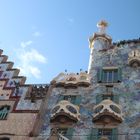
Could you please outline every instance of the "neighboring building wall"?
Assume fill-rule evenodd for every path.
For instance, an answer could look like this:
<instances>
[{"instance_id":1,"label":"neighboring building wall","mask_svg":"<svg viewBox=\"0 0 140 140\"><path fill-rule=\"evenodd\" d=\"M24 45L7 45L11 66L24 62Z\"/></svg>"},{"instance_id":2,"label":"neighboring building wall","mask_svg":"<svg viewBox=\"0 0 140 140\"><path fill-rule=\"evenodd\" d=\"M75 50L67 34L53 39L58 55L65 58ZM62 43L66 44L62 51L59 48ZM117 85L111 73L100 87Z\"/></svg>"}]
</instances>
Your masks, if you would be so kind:
<instances>
[{"instance_id":1,"label":"neighboring building wall","mask_svg":"<svg viewBox=\"0 0 140 140\"><path fill-rule=\"evenodd\" d=\"M35 122L37 113L9 113L6 120L1 120L0 122L0 126L4 126L2 127L0 127L0 133L3 134L5 133L17 136L29 136L29 135L33 128L33 126Z\"/></svg>"},{"instance_id":2,"label":"neighboring building wall","mask_svg":"<svg viewBox=\"0 0 140 140\"><path fill-rule=\"evenodd\" d=\"M2 50L0 50L0 127L0 138L5 137L10 138L10 140L31 140L35 139L36 136L33 135L33 130L35 127L35 125L38 113L42 100L43 97L39 95L38 91L36 91L38 88L35 89L33 94L33 86L35 85L24 85L26 77L18 76L19 70L17 69L13 69L13 63L8 61L7 62L8 57L4 55L2 55ZM45 93L42 92L42 89L45 89L41 87L41 93L45 94L46 95L47 90L45 90ZM37 99L35 94L38 94L39 99L38 97Z\"/></svg>"}]
</instances>

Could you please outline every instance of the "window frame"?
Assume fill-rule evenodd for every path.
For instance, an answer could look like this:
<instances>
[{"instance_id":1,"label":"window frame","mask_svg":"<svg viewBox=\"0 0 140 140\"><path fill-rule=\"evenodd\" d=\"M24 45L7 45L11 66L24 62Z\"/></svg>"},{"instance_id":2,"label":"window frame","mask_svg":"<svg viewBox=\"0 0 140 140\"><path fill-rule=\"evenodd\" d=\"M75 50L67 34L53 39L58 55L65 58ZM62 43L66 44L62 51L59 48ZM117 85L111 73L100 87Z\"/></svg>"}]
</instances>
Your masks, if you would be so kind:
<instances>
[{"instance_id":1,"label":"window frame","mask_svg":"<svg viewBox=\"0 0 140 140\"><path fill-rule=\"evenodd\" d=\"M108 129L109 130L110 129L112 132L111 140L118 140L118 129L117 128L92 128L90 138L90 140L100 140L101 136L106 136L104 135L99 136L98 132L100 129L104 129L107 130Z\"/></svg>"},{"instance_id":2,"label":"window frame","mask_svg":"<svg viewBox=\"0 0 140 140\"><path fill-rule=\"evenodd\" d=\"M111 139L109 137L108 140L113 140L112 139L112 135L113 132L112 131L114 130L107 128L99 128L98 131L98 138L99 140L102 136L111 137ZM112 133L110 135L108 135L104 134L108 132ZM101 135L100 133L101 130Z\"/></svg>"},{"instance_id":3,"label":"window frame","mask_svg":"<svg viewBox=\"0 0 140 140\"><path fill-rule=\"evenodd\" d=\"M10 111L10 106L8 105L2 105L0 108L0 120L6 120L8 115Z\"/></svg>"},{"instance_id":4,"label":"window frame","mask_svg":"<svg viewBox=\"0 0 140 140\"><path fill-rule=\"evenodd\" d=\"M101 69L100 67L97 73L97 79L98 83L109 83L107 84L114 83L118 83L122 81L122 73L121 68L117 67L102 67Z\"/></svg>"},{"instance_id":5,"label":"window frame","mask_svg":"<svg viewBox=\"0 0 140 140\"><path fill-rule=\"evenodd\" d=\"M110 96L112 101L118 104L119 104L119 95L111 94L100 94L96 95L96 104L98 104L104 100L105 100L104 97L106 96Z\"/></svg>"},{"instance_id":6,"label":"window frame","mask_svg":"<svg viewBox=\"0 0 140 140\"><path fill-rule=\"evenodd\" d=\"M76 95L64 95L63 99L70 102L74 104L76 99Z\"/></svg>"},{"instance_id":7,"label":"window frame","mask_svg":"<svg viewBox=\"0 0 140 140\"><path fill-rule=\"evenodd\" d=\"M77 95L73 94L70 95L65 94L59 95L58 100L57 102L62 101L60 100L66 100L66 97L67 98L71 97L69 98L74 97L72 100L67 100L68 101L73 104L75 105L79 105L81 103L81 99L82 99L81 95ZM64 99L64 98L65 98L65 99Z\"/></svg>"},{"instance_id":8,"label":"window frame","mask_svg":"<svg viewBox=\"0 0 140 140\"><path fill-rule=\"evenodd\" d=\"M65 130L65 134L59 133L61 134L65 137L69 139L70 140L72 140L74 129L75 128L67 127L61 127L63 128L59 127L57 131L58 132L62 130L62 131Z\"/></svg>"}]
</instances>

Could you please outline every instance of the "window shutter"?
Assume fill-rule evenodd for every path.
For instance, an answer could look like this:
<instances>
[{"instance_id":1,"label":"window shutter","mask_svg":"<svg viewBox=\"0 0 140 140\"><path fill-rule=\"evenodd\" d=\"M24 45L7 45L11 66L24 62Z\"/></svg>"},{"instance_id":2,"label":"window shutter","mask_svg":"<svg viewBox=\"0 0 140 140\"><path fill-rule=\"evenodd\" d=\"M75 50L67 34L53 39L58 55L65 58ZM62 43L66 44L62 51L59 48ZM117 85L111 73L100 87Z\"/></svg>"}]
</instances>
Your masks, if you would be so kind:
<instances>
[{"instance_id":1,"label":"window shutter","mask_svg":"<svg viewBox=\"0 0 140 140\"><path fill-rule=\"evenodd\" d=\"M70 140L72 140L72 137L74 130L73 128L68 128L66 135L66 137Z\"/></svg>"},{"instance_id":2,"label":"window shutter","mask_svg":"<svg viewBox=\"0 0 140 140\"><path fill-rule=\"evenodd\" d=\"M118 81L118 77L119 73L118 75L118 70L119 69L113 71L113 82L117 83Z\"/></svg>"},{"instance_id":3,"label":"window shutter","mask_svg":"<svg viewBox=\"0 0 140 140\"><path fill-rule=\"evenodd\" d=\"M96 128L92 128L91 135L91 136L90 140L98 140L98 129Z\"/></svg>"},{"instance_id":4,"label":"window shutter","mask_svg":"<svg viewBox=\"0 0 140 140\"><path fill-rule=\"evenodd\" d=\"M3 113L4 112L0 111L0 120L4 119L3 118Z\"/></svg>"},{"instance_id":5,"label":"window shutter","mask_svg":"<svg viewBox=\"0 0 140 140\"><path fill-rule=\"evenodd\" d=\"M120 68L118 68L118 82L121 82L122 80L122 69Z\"/></svg>"},{"instance_id":6,"label":"window shutter","mask_svg":"<svg viewBox=\"0 0 140 140\"><path fill-rule=\"evenodd\" d=\"M1 120L6 119L6 117L8 113L8 110L5 106L4 109L0 111L0 118Z\"/></svg>"},{"instance_id":7,"label":"window shutter","mask_svg":"<svg viewBox=\"0 0 140 140\"><path fill-rule=\"evenodd\" d=\"M100 68L97 73L97 80L99 83L102 82L102 76L103 72L102 68Z\"/></svg>"},{"instance_id":8,"label":"window shutter","mask_svg":"<svg viewBox=\"0 0 140 140\"><path fill-rule=\"evenodd\" d=\"M96 98L96 104L99 104L103 99L103 95L99 94L101 95L97 95Z\"/></svg>"},{"instance_id":9,"label":"window shutter","mask_svg":"<svg viewBox=\"0 0 140 140\"><path fill-rule=\"evenodd\" d=\"M64 100L64 95L59 95L58 100L59 103L61 100Z\"/></svg>"},{"instance_id":10,"label":"window shutter","mask_svg":"<svg viewBox=\"0 0 140 140\"><path fill-rule=\"evenodd\" d=\"M86 136L86 140L92 140L91 136L92 138L91 134Z\"/></svg>"},{"instance_id":11,"label":"window shutter","mask_svg":"<svg viewBox=\"0 0 140 140\"><path fill-rule=\"evenodd\" d=\"M75 104L76 100L76 96L71 96L71 98L70 102L73 104Z\"/></svg>"},{"instance_id":12,"label":"window shutter","mask_svg":"<svg viewBox=\"0 0 140 140\"><path fill-rule=\"evenodd\" d=\"M119 104L119 95L113 95L113 101L118 104Z\"/></svg>"},{"instance_id":13,"label":"window shutter","mask_svg":"<svg viewBox=\"0 0 140 140\"><path fill-rule=\"evenodd\" d=\"M74 104L76 105L80 105L82 97L80 95L76 96L76 98Z\"/></svg>"},{"instance_id":14,"label":"window shutter","mask_svg":"<svg viewBox=\"0 0 140 140\"><path fill-rule=\"evenodd\" d=\"M119 129L116 128L112 129L112 140L118 140L118 130Z\"/></svg>"}]
</instances>

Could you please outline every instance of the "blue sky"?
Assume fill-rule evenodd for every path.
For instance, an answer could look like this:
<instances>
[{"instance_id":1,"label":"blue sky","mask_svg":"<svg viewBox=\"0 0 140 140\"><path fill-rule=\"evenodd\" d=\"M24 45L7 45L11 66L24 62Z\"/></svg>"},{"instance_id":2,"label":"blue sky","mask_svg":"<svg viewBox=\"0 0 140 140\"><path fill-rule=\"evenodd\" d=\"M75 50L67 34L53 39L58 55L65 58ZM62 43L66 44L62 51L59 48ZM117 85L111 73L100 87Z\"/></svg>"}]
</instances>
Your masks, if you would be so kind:
<instances>
[{"instance_id":1,"label":"blue sky","mask_svg":"<svg viewBox=\"0 0 140 140\"><path fill-rule=\"evenodd\" d=\"M114 42L119 40L139 38L140 36L140 0L0 0L0 48L4 50L4 54L9 56L9 61L14 61L14 67L17 67L21 69L21 74L27 77L26 83L48 83L57 75L61 72L64 72L66 68L68 72L79 72L82 68L84 71L88 69L89 53L90 51L88 47L88 39L93 33L97 31L96 23L101 19L104 19L109 22L108 34L112 36Z\"/></svg>"}]
</instances>

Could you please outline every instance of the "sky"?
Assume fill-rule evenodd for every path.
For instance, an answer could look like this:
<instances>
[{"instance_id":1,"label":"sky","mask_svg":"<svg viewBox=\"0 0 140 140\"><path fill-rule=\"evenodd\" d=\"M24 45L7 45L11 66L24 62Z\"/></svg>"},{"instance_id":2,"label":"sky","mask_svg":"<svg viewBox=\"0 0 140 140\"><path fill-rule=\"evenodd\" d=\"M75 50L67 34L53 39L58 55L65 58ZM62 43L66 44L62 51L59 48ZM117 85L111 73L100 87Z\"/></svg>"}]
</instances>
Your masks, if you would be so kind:
<instances>
[{"instance_id":1,"label":"sky","mask_svg":"<svg viewBox=\"0 0 140 140\"><path fill-rule=\"evenodd\" d=\"M114 43L120 40L135 39L140 38L140 0L0 0L0 49L4 50L3 54L8 55L8 61L14 61L14 68L20 68L20 74L27 77L26 84L44 84L48 83L61 72L65 72L66 69L68 73L75 72L75 73L80 72L80 68L85 72L88 68L90 50L89 47L88 39L92 34L98 30L96 26L97 22L103 19L107 21L109 25L107 32L112 38Z\"/></svg>"}]
</instances>

